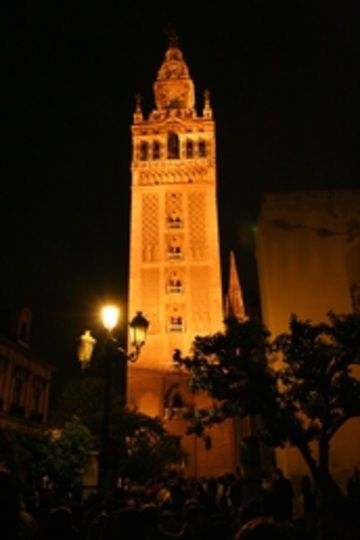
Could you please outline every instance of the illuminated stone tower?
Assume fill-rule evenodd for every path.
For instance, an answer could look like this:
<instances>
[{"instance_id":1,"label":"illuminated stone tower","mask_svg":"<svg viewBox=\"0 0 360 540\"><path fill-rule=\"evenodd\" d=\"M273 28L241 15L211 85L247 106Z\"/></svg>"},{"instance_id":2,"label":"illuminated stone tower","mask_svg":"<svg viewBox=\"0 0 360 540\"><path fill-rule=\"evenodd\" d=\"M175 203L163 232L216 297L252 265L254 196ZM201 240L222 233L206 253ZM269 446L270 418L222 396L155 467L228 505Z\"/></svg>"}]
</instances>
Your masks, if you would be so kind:
<instances>
[{"instance_id":1,"label":"illuminated stone tower","mask_svg":"<svg viewBox=\"0 0 360 540\"><path fill-rule=\"evenodd\" d=\"M129 314L141 309L150 323L147 342L137 363L129 367L128 403L142 412L167 419L169 430L182 434L184 427L178 413L184 403L192 399L181 376L174 369L172 358L175 349L180 349L184 354L188 352L195 336L215 333L221 329L223 320L216 191L215 127L208 92L204 93L204 103L201 116L196 112L194 86L182 53L176 43L170 43L154 84L155 108L145 119L138 99L132 126L132 186L130 239ZM221 434L222 442L218 449L208 442L207 455L212 454L213 472L223 472L214 455L218 453L224 461L223 470L230 470L229 456L232 451L230 438ZM194 439L184 437L184 445L190 454L191 474L200 474L199 462L209 467L201 456L203 449Z\"/></svg>"}]
</instances>

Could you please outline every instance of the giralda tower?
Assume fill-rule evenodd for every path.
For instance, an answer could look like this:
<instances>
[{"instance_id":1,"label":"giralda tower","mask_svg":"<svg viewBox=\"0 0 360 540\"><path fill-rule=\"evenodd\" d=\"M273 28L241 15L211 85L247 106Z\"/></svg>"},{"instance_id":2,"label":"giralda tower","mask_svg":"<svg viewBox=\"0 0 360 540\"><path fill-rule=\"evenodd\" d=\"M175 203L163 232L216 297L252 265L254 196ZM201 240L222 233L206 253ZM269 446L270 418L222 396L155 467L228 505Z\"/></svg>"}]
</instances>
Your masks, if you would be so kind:
<instances>
[{"instance_id":1,"label":"giralda tower","mask_svg":"<svg viewBox=\"0 0 360 540\"><path fill-rule=\"evenodd\" d=\"M128 404L147 414L165 419L169 430L182 435L185 425L179 414L183 406L192 400L183 377L175 371L172 358L175 348L187 354L195 336L211 334L221 330L223 318L216 189L216 163L215 128L209 95L205 93L201 116L196 111L194 86L181 50L173 41L168 48L154 84L155 108L146 119L137 101L132 127L132 178L130 242L129 297L128 314L141 309L150 323L147 341L138 362L129 366ZM189 455L188 474L216 474L231 470L233 463L233 446L229 425L216 428L205 441L199 441L187 436L183 436L183 444Z\"/></svg>"}]
</instances>

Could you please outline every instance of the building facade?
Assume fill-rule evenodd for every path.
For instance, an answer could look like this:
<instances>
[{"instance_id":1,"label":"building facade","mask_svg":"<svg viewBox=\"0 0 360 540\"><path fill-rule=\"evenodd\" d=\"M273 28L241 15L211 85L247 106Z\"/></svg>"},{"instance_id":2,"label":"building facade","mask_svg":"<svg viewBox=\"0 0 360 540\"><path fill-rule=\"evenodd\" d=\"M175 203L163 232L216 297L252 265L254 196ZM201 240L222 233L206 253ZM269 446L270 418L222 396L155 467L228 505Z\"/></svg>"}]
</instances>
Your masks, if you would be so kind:
<instances>
[{"instance_id":1,"label":"building facade","mask_svg":"<svg viewBox=\"0 0 360 540\"><path fill-rule=\"evenodd\" d=\"M24 431L35 431L43 429L46 425L47 420L49 396L52 370L51 366L31 350L30 344L31 315L29 309L21 309L14 317L8 312L0 313L0 429L14 429Z\"/></svg>"},{"instance_id":2,"label":"building facade","mask_svg":"<svg viewBox=\"0 0 360 540\"><path fill-rule=\"evenodd\" d=\"M205 92L202 113L198 114L195 105L195 89L182 53L176 43L170 43L154 84L155 107L148 117L144 116L138 99L132 127L132 178L130 240L129 315L141 310L150 322L147 342L137 363L129 366L128 383L128 404L149 415L165 419L169 430L182 436L183 445L189 456L187 470L189 474L221 474L234 469L234 443L231 423L214 428L204 441L184 435L185 425L180 413L194 399L188 390L185 377L174 368L173 355L177 348L185 355L189 352L195 336L211 334L222 329L223 316L217 208L215 126L209 95ZM210 403L209 399L201 396L203 403Z\"/></svg>"},{"instance_id":3,"label":"building facade","mask_svg":"<svg viewBox=\"0 0 360 540\"><path fill-rule=\"evenodd\" d=\"M300 319L309 319L316 324L324 320L329 309L341 314L360 310L360 191L345 191L284 193L270 194L265 197L258 225L256 248L262 311L264 322L274 337L288 329L291 314L295 313ZM331 446L331 468L335 477L343 487L352 467L359 464L360 448L360 422L354 419L347 422L334 437ZM284 451L278 451L277 461L287 474L300 477L305 471L306 467L297 451L288 448Z\"/></svg>"}]
</instances>

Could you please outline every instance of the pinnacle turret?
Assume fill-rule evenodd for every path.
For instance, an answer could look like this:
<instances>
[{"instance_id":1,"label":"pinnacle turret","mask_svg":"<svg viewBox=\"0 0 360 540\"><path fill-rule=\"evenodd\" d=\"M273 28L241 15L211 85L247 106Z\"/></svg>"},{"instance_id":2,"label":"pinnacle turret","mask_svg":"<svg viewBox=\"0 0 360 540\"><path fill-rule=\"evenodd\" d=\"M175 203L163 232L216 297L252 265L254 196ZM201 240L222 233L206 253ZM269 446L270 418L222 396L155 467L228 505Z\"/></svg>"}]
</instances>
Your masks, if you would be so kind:
<instances>
[{"instance_id":1,"label":"pinnacle turret","mask_svg":"<svg viewBox=\"0 0 360 540\"><path fill-rule=\"evenodd\" d=\"M133 117L134 122L135 124L143 121L143 114L141 106L141 94L137 94L135 97L135 111Z\"/></svg>"},{"instance_id":2,"label":"pinnacle turret","mask_svg":"<svg viewBox=\"0 0 360 540\"><path fill-rule=\"evenodd\" d=\"M240 321L246 321L248 318L246 314L245 309L240 281L238 275L235 259L235 255L232 250L230 253L229 280L228 283L228 291L225 298L225 317L236 317Z\"/></svg>"},{"instance_id":3,"label":"pinnacle turret","mask_svg":"<svg viewBox=\"0 0 360 540\"><path fill-rule=\"evenodd\" d=\"M212 119L213 113L212 114L212 109L210 103L210 94L209 90L206 89L204 92L204 102L203 113L203 117L207 119Z\"/></svg>"}]
</instances>

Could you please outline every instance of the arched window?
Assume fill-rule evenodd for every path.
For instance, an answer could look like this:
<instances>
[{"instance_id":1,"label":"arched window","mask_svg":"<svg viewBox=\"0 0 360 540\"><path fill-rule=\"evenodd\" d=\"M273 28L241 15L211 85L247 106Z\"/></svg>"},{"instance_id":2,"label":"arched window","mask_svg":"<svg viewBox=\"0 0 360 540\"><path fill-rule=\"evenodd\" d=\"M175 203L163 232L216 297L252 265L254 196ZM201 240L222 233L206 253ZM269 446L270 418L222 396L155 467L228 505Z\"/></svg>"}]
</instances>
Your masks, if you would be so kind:
<instances>
[{"instance_id":1,"label":"arched window","mask_svg":"<svg viewBox=\"0 0 360 540\"><path fill-rule=\"evenodd\" d=\"M194 148L193 141L189 139L186 142L186 158L193 158L194 154Z\"/></svg>"},{"instance_id":2,"label":"arched window","mask_svg":"<svg viewBox=\"0 0 360 540\"><path fill-rule=\"evenodd\" d=\"M173 395L172 404L172 408L175 409L179 410L184 408L184 402L182 396L178 393L177 392Z\"/></svg>"},{"instance_id":3,"label":"arched window","mask_svg":"<svg viewBox=\"0 0 360 540\"><path fill-rule=\"evenodd\" d=\"M179 139L177 134L171 131L168 135L168 139L167 143L168 149L168 158L171 159L178 159L179 157Z\"/></svg>"},{"instance_id":4,"label":"arched window","mask_svg":"<svg viewBox=\"0 0 360 540\"><path fill-rule=\"evenodd\" d=\"M154 141L153 144L153 159L156 160L160 158L160 145L159 141Z\"/></svg>"},{"instance_id":5,"label":"arched window","mask_svg":"<svg viewBox=\"0 0 360 540\"><path fill-rule=\"evenodd\" d=\"M168 388L165 393L164 398L164 410L166 419L170 420L174 417L182 417L183 412L186 407L186 403L183 397L179 391L178 392L179 384L175 383Z\"/></svg>"},{"instance_id":6,"label":"arched window","mask_svg":"<svg viewBox=\"0 0 360 540\"><path fill-rule=\"evenodd\" d=\"M140 160L142 161L146 161L148 158L148 143L144 141L142 141L140 145Z\"/></svg>"},{"instance_id":7,"label":"arched window","mask_svg":"<svg viewBox=\"0 0 360 540\"><path fill-rule=\"evenodd\" d=\"M199 143L198 147L199 157L206 157L206 144L205 140L200 140Z\"/></svg>"}]
</instances>

